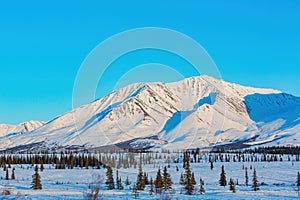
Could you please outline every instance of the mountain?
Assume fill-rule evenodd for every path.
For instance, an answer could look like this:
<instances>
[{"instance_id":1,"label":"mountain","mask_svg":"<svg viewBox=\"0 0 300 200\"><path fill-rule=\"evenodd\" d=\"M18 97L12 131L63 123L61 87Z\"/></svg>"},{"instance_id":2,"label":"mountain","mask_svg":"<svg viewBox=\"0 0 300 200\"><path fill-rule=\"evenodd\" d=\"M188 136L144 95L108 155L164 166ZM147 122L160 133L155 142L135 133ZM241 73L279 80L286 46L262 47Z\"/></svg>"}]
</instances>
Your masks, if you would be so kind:
<instances>
[{"instance_id":1,"label":"mountain","mask_svg":"<svg viewBox=\"0 0 300 200\"><path fill-rule=\"evenodd\" d=\"M33 120L31 121L25 122L18 125L0 124L0 137L7 136L10 134L14 134L12 135L18 134L22 134L33 131L34 130L44 125L46 123L39 121L33 121Z\"/></svg>"},{"instance_id":2,"label":"mountain","mask_svg":"<svg viewBox=\"0 0 300 200\"><path fill-rule=\"evenodd\" d=\"M176 83L138 83L130 85L91 103L78 108L62 115L42 126L28 133L16 135L10 135L0 138L0 148L4 149L21 146L27 147L36 144L41 148L71 148L80 146L84 148L110 147L114 144L119 147L142 148L167 148L176 149L204 147L212 147L223 145L237 144L241 146L270 145L300 145L300 98L275 90L246 87L205 76L187 78Z\"/></svg>"}]
</instances>

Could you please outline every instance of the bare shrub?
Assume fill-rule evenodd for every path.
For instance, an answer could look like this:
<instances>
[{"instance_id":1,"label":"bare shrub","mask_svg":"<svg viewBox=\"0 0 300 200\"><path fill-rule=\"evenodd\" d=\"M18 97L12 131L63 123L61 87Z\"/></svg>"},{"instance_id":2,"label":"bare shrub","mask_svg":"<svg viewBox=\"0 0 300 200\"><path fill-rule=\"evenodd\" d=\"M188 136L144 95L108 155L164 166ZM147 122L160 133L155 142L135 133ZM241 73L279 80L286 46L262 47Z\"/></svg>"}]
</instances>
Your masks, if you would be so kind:
<instances>
[{"instance_id":1,"label":"bare shrub","mask_svg":"<svg viewBox=\"0 0 300 200\"><path fill-rule=\"evenodd\" d=\"M88 188L84 193L84 199L93 200L103 200L104 198L102 192L101 194L101 189L103 182L103 177L101 175L97 174L93 174L92 178L92 182L88 184Z\"/></svg>"}]
</instances>

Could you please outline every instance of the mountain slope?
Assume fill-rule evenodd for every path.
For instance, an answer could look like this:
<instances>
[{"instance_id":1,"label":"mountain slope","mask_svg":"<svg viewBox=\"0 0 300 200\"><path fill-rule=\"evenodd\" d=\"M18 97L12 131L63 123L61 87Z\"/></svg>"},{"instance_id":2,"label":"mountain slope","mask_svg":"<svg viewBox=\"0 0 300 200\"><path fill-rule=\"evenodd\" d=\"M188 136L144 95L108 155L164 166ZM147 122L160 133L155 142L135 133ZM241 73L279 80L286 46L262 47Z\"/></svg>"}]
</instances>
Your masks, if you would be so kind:
<instances>
[{"instance_id":1,"label":"mountain slope","mask_svg":"<svg viewBox=\"0 0 300 200\"><path fill-rule=\"evenodd\" d=\"M9 134L22 134L33 131L34 130L44 125L46 123L39 121L27 121L29 122L25 122L18 125L12 125L4 124L0 124L0 137L7 136Z\"/></svg>"},{"instance_id":2,"label":"mountain slope","mask_svg":"<svg viewBox=\"0 0 300 200\"><path fill-rule=\"evenodd\" d=\"M243 141L248 141L248 145L258 145L275 142L280 138L282 144L300 144L298 128L300 115L298 111L300 107L300 102L299 98L270 89L262 89L246 87L205 76L193 77L174 83L139 83L128 86L112 93L96 101L64 114L41 127L29 133L4 137L0 141L0 147L4 149L20 145L27 145L40 142L44 143L45 147L68 146L80 145L89 148L115 144L128 144L134 146L152 146L168 148L189 148L204 147ZM258 138L250 144L248 140L255 137Z\"/></svg>"}]
</instances>

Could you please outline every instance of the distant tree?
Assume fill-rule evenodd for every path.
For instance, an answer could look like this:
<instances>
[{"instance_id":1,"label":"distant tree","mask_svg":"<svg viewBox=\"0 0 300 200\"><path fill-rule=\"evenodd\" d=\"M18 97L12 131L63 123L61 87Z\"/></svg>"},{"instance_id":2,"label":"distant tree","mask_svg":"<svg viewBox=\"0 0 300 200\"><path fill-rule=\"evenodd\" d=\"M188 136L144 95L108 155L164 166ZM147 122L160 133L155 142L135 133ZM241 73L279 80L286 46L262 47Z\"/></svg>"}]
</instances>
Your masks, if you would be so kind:
<instances>
[{"instance_id":1,"label":"distant tree","mask_svg":"<svg viewBox=\"0 0 300 200\"><path fill-rule=\"evenodd\" d=\"M226 177L225 168L224 170L224 165L222 165L221 171L220 178L219 182L220 186L224 186L224 188L227 184Z\"/></svg>"},{"instance_id":2,"label":"distant tree","mask_svg":"<svg viewBox=\"0 0 300 200\"><path fill-rule=\"evenodd\" d=\"M151 196L154 192L154 183L152 177L150 179L150 189L149 192Z\"/></svg>"},{"instance_id":3,"label":"distant tree","mask_svg":"<svg viewBox=\"0 0 300 200\"><path fill-rule=\"evenodd\" d=\"M134 184L133 191L134 192L132 192L135 198L136 199L139 195L137 188L136 184L135 186Z\"/></svg>"},{"instance_id":4,"label":"distant tree","mask_svg":"<svg viewBox=\"0 0 300 200\"><path fill-rule=\"evenodd\" d=\"M162 180L163 188L166 192L167 190L172 189L172 181L170 175L167 171L167 167L164 167Z\"/></svg>"},{"instance_id":5,"label":"distant tree","mask_svg":"<svg viewBox=\"0 0 300 200\"><path fill-rule=\"evenodd\" d=\"M157 172L156 178L154 182L155 187L156 189L156 193L161 193L161 190L163 186L163 182L161 174L160 167Z\"/></svg>"},{"instance_id":6,"label":"distant tree","mask_svg":"<svg viewBox=\"0 0 300 200\"><path fill-rule=\"evenodd\" d=\"M196 185L195 176L194 177L194 172L192 172L191 181L192 184L195 185Z\"/></svg>"},{"instance_id":7,"label":"distant tree","mask_svg":"<svg viewBox=\"0 0 300 200\"><path fill-rule=\"evenodd\" d=\"M14 180L15 180L15 168L13 168L12 171L11 179Z\"/></svg>"},{"instance_id":8,"label":"distant tree","mask_svg":"<svg viewBox=\"0 0 300 200\"><path fill-rule=\"evenodd\" d=\"M190 158L187 152L184 153L183 162L183 168L185 169L186 168L186 164L190 162Z\"/></svg>"},{"instance_id":9,"label":"distant tree","mask_svg":"<svg viewBox=\"0 0 300 200\"><path fill-rule=\"evenodd\" d=\"M180 184L183 185L185 184L185 180L183 174L181 172L180 180Z\"/></svg>"},{"instance_id":10,"label":"distant tree","mask_svg":"<svg viewBox=\"0 0 300 200\"><path fill-rule=\"evenodd\" d=\"M298 191L298 195L300 195L300 174L298 171L297 178L297 183Z\"/></svg>"},{"instance_id":11,"label":"distant tree","mask_svg":"<svg viewBox=\"0 0 300 200\"><path fill-rule=\"evenodd\" d=\"M145 185L149 185L148 175L145 171L144 173L144 179Z\"/></svg>"},{"instance_id":12,"label":"distant tree","mask_svg":"<svg viewBox=\"0 0 300 200\"><path fill-rule=\"evenodd\" d=\"M42 173L44 169L44 167L43 162L41 161L40 169Z\"/></svg>"},{"instance_id":13,"label":"distant tree","mask_svg":"<svg viewBox=\"0 0 300 200\"><path fill-rule=\"evenodd\" d=\"M117 188L118 190L122 190L123 188L121 177L119 177L119 174L117 169L116 171L116 178Z\"/></svg>"},{"instance_id":14,"label":"distant tree","mask_svg":"<svg viewBox=\"0 0 300 200\"><path fill-rule=\"evenodd\" d=\"M35 172L32 176L32 179L31 188L34 190L42 189L41 178L38 172L38 167L37 164L35 168Z\"/></svg>"},{"instance_id":15,"label":"distant tree","mask_svg":"<svg viewBox=\"0 0 300 200\"><path fill-rule=\"evenodd\" d=\"M85 168L88 169L89 167L89 159L90 158L86 157L85 162Z\"/></svg>"},{"instance_id":16,"label":"distant tree","mask_svg":"<svg viewBox=\"0 0 300 200\"><path fill-rule=\"evenodd\" d=\"M196 182L194 176L194 172L193 174L190 168L190 160L188 154L185 154L186 158L184 159L186 159L185 163L184 167L185 165L185 172L183 176L183 180L181 180L181 184L185 186L185 188L186 194L191 195L194 193L194 187L196 184Z\"/></svg>"},{"instance_id":17,"label":"distant tree","mask_svg":"<svg viewBox=\"0 0 300 200\"><path fill-rule=\"evenodd\" d=\"M245 171L245 185L248 186L249 182L248 171L246 166Z\"/></svg>"},{"instance_id":18,"label":"distant tree","mask_svg":"<svg viewBox=\"0 0 300 200\"><path fill-rule=\"evenodd\" d=\"M105 183L108 188L108 190L111 190L115 188L114 184L113 173L112 168L109 166L107 166L106 177L106 181Z\"/></svg>"},{"instance_id":19,"label":"distant tree","mask_svg":"<svg viewBox=\"0 0 300 200\"><path fill-rule=\"evenodd\" d=\"M129 180L128 176L127 175L125 182L126 185L130 185L131 183Z\"/></svg>"},{"instance_id":20,"label":"distant tree","mask_svg":"<svg viewBox=\"0 0 300 200\"><path fill-rule=\"evenodd\" d=\"M230 189L234 194L236 192L235 188L235 184L232 178L230 178L229 187L230 185Z\"/></svg>"},{"instance_id":21,"label":"distant tree","mask_svg":"<svg viewBox=\"0 0 300 200\"><path fill-rule=\"evenodd\" d=\"M138 190L144 190L145 188L145 180L142 169L142 156L140 156L139 172L138 175L137 179L136 188Z\"/></svg>"},{"instance_id":22,"label":"distant tree","mask_svg":"<svg viewBox=\"0 0 300 200\"><path fill-rule=\"evenodd\" d=\"M125 188L123 186L121 176L118 180L118 188L119 190L123 190Z\"/></svg>"},{"instance_id":23,"label":"distant tree","mask_svg":"<svg viewBox=\"0 0 300 200\"><path fill-rule=\"evenodd\" d=\"M199 189L200 194L204 194L205 193L204 184L204 180L200 178L200 191Z\"/></svg>"},{"instance_id":24,"label":"distant tree","mask_svg":"<svg viewBox=\"0 0 300 200\"><path fill-rule=\"evenodd\" d=\"M6 168L6 180L9 180L9 175L8 168Z\"/></svg>"},{"instance_id":25,"label":"distant tree","mask_svg":"<svg viewBox=\"0 0 300 200\"><path fill-rule=\"evenodd\" d=\"M252 186L254 191L258 191L259 189L258 181L257 178L256 169L254 169L253 176L253 186Z\"/></svg>"}]
</instances>

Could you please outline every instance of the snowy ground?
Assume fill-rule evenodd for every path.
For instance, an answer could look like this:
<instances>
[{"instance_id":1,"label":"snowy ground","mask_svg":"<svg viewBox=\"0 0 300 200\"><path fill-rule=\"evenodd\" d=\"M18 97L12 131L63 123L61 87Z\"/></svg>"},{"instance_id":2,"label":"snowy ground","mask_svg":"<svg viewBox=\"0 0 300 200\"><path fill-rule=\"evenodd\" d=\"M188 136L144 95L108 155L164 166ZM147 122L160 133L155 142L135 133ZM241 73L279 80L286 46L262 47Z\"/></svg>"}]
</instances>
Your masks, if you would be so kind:
<instances>
[{"instance_id":1,"label":"snowy ground","mask_svg":"<svg viewBox=\"0 0 300 200\"><path fill-rule=\"evenodd\" d=\"M200 177L204 179L206 193L202 195L198 194L190 196L181 193L182 186L178 183L181 172L183 172L182 163L172 163L168 171L171 175L175 194L168 195L173 199L267 199L298 199L295 183L296 185L297 172L300 171L300 162L285 161L281 162L277 162L228 162L230 163L220 162L214 163L214 169L211 171L209 162L195 163L191 163L192 170L195 174L195 177L198 185ZM101 174L105 182L105 169L79 169L81 168L60 170L51 165L45 165L44 171L40 172L43 190L32 190L30 186L34 169L29 165L13 165L16 169L15 172L16 180L5 180L5 171L1 170L0 173L1 180L0 181L1 186L0 190L9 189L13 194L21 199L84 199L84 192L88 190L88 185L92 180L93 174ZM101 193L105 199L134 199L132 192L132 187L136 180L138 169L119 169L119 174L123 182L124 190L119 191L115 190L108 191L103 183ZM222 165L224 165L227 179L232 178L236 181L238 178L239 184L236 188L236 193L231 193L229 186L223 187L219 186L218 182ZM251 187L253 170L250 169L251 164L253 169L256 168L259 183L263 182L267 185L261 185L259 191L254 192ZM155 179L158 166L162 167L166 165L162 163L154 165L152 164L143 166L143 170ZM163 199L158 195L149 195L149 186L147 186L145 191L139 193L138 199ZM249 180L249 187L245 186L245 170L243 170L243 165L248 168ZM132 183L129 187L124 184L127 175ZM1 196L1 198L10 198L13 196ZM180 168L176 172L176 166ZM197 184L196 188L198 191L199 187ZM9 172L11 176L11 168Z\"/></svg>"}]
</instances>

